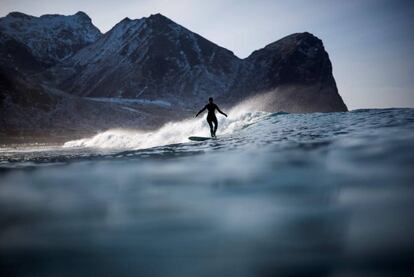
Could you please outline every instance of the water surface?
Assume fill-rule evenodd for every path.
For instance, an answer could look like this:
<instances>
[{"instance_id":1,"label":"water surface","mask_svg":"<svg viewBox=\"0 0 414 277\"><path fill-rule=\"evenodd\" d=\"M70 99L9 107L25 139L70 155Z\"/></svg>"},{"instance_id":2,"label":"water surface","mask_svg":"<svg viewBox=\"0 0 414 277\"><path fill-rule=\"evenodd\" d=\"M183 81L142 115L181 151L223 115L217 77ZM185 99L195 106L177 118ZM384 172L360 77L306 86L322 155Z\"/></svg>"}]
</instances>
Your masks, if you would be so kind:
<instances>
[{"instance_id":1,"label":"water surface","mask_svg":"<svg viewBox=\"0 0 414 277\"><path fill-rule=\"evenodd\" d=\"M414 251L414 226L412 222L414 207L414 109L380 109L376 110L358 110L346 113L295 114L252 112L233 114L219 122L220 139L201 142L188 142L186 136L208 134L206 123L200 119L170 124L152 133L118 130L111 130L90 138L69 142L62 146L4 148L0 151L0 265L3 271L14 276L282 276L302 275L333 276L403 275L409 272Z\"/></svg>"}]
</instances>

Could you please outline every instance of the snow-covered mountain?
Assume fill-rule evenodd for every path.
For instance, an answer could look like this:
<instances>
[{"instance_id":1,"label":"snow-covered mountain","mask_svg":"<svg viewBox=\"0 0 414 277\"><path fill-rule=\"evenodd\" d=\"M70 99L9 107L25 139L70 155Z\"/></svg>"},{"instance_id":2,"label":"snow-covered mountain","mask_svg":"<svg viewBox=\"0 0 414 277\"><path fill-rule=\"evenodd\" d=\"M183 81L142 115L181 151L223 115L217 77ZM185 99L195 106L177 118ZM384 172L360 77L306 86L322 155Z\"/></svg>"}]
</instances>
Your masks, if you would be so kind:
<instances>
[{"instance_id":1,"label":"snow-covered mountain","mask_svg":"<svg viewBox=\"0 0 414 277\"><path fill-rule=\"evenodd\" d=\"M220 104L228 107L244 99L264 94L266 99L258 109L270 111L303 112L320 112L347 111L346 106L339 95L332 73L332 66L321 40L309 33L299 33L290 35L253 52L248 58L240 59L228 50L217 45L160 14L133 20L125 18L103 36L85 13L79 12L71 16L47 15L36 17L14 12L0 19L0 135L10 131L30 133L34 130L43 133L47 130L75 133L80 130L85 133L107 128L120 127L151 128L172 120L186 117L200 107L210 95L215 97Z\"/></svg>"},{"instance_id":2,"label":"snow-covered mountain","mask_svg":"<svg viewBox=\"0 0 414 277\"><path fill-rule=\"evenodd\" d=\"M53 65L72 55L85 46L97 40L102 34L92 23L91 19L83 12L79 12L73 15L68 16L58 15L45 15L38 17L28 15L18 12L11 12L6 17L0 18L0 32L5 34L28 47L33 55L46 65Z\"/></svg>"},{"instance_id":3,"label":"snow-covered mountain","mask_svg":"<svg viewBox=\"0 0 414 277\"><path fill-rule=\"evenodd\" d=\"M175 103L188 103L192 105L200 100L204 101L209 96L220 96L226 93L233 84L241 62L232 52L213 43L179 25L159 13L148 17L136 20L125 18L97 41L81 50L73 56L54 68L60 88L77 95L95 97L115 97L148 99L152 100L159 99Z\"/></svg>"},{"instance_id":4,"label":"snow-covered mountain","mask_svg":"<svg viewBox=\"0 0 414 277\"><path fill-rule=\"evenodd\" d=\"M224 103L231 104L253 95L273 91L275 95L267 109L273 111L282 110L290 112L345 111L346 107L339 95L332 74L331 64L321 40L309 33L294 34L271 44L253 53L246 59L240 59L231 52L203 38L160 14L156 14L149 17L136 20L124 19L94 43L84 48L50 70L61 89L76 95L94 97L111 97L132 98L167 101L179 106L190 107L203 103L209 95Z\"/></svg>"}]
</instances>

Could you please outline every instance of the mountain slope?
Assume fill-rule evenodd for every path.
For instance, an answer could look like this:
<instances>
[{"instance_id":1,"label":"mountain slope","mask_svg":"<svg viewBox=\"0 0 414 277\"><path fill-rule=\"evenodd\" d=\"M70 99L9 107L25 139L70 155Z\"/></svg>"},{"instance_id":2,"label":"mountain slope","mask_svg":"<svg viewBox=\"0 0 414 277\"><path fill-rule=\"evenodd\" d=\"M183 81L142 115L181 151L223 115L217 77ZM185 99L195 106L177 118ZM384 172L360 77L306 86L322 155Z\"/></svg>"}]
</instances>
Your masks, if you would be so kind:
<instances>
[{"instance_id":1,"label":"mountain slope","mask_svg":"<svg viewBox=\"0 0 414 277\"><path fill-rule=\"evenodd\" d=\"M124 19L97 41L91 45L81 50L72 57L52 70L58 77L59 87L77 95L99 97L111 97L161 99L178 104L186 101L193 104L210 95L216 96L225 93L232 84L239 66L239 59L231 52L207 40L159 14L148 17L136 20Z\"/></svg>"}]
</instances>

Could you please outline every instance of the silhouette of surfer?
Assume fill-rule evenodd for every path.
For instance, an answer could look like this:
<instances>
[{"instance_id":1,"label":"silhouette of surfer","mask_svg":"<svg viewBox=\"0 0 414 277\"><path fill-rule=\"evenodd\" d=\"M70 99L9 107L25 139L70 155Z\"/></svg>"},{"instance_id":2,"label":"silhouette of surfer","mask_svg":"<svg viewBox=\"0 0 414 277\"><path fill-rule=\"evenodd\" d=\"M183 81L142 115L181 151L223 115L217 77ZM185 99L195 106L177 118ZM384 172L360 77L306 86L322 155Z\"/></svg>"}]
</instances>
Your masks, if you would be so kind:
<instances>
[{"instance_id":1,"label":"silhouette of surfer","mask_svg":"<svg viewBox=\"0 0 414 277\"><path fill-rule=\"evenodd\" d=\"M207 109L208 110L207 121L210 127L211 138L212 137L216 137L216 133L218 125L218 122L215 114L215 110L227 117L227 114L221 111L218 106L214 103L213 104L213 99L211 96L209 99L209 103L202 109L197 113L195 117L196 117ZM213 128L213 124L214 122L214 126Z\"/></svg>"}]
</instances>

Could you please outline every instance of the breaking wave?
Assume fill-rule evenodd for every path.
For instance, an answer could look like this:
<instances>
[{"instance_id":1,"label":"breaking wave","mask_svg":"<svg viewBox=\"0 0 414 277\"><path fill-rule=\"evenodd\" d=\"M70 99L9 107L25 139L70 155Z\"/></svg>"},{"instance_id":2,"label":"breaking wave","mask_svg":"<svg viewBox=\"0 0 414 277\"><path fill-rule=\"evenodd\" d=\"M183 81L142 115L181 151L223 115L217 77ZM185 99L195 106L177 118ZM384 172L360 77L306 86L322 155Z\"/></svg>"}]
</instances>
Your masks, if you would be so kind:
<instances>
[{"instance_id":1,"label":"breaking wave","mask_svg":"<svg viewBox=\"0 0 414 277\"><path fill-rule=\"evenodd\" d=\"M72 147L111 148L126 149L142 149L171 144L188 142L188 136L209 136L209 128L204 115L197 118L184 120L177 122L171 122L154 131L149 132L145 132L137 130L115 129L111 129L98 134L92 137L66 142L63 147L69 148ZM218 127L217 136L226 136L257 122L270 113L264 112L252 111L252 106L245 102L230 110L227 118L218 114Z\"/></svg>"}]
</instances>

